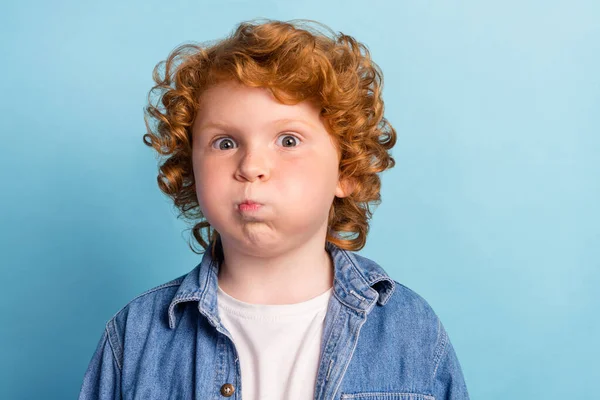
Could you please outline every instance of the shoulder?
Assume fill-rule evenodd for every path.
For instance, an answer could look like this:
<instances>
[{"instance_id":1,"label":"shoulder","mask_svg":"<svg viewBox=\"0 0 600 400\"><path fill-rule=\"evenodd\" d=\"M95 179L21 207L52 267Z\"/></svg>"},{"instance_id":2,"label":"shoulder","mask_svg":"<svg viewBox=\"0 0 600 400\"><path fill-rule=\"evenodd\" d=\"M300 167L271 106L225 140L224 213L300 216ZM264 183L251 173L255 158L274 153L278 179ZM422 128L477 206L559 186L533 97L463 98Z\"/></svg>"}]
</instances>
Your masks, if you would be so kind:
<instances>
[{"instance_id":1,"label":"shoulder","mask_svg":"<svg viewBox=\"0 0 600 400\"><path fill-rule=\"evenodd\" d=\"M374 317L380 327L389 333L394 332L390 336L396 340L395 345L416 356L428 361L432 367L436 368L448 345L448 336L440 319L428 301L414 290L399 282L394 279L394 290L385 306L377 306L369 318Z\"/></svg>"},{"instance_id":2,"label":"shoulder","mask_svg":"<svg viewBox=\"0 0 600 400\"><path fill-rule=\"evenodd\" d=\"M437 323L438 318L432 307L427 300L414 290L403 284L395 280L394 281L395 290L390 297L390 302L394 304L392 311L404 313L419 319Z\"/></svg>"},{"instance_id":3,"label":"shoulder","mask_svg":"<svg viewBox=\"0 0 600 400\"><path fill-rule=\"evenodd\" d=\"M157 321L167 324L167 310L170 303L185 278L187 274L185 274L176 278L147 290L134 297L123 306L110 318L106 324L107 331L110 332L116 330L120 332L127 328L128 323L133 321L135 326L146 326Z\"/></svg>"},{"instance_id":4,"label":"shoulder","mask_svg":"<svg viewBox=\"0 0 600 400\"><path fill-rule=\"evenodd\" d=\"M396 319L400 318L406 322L407 320L418 321L421 325L425 324L434 325L437 329L438 317L426 299L414 290L396 280L392 279L384 268L378 263L371 259L353 252L350 253L366 283L378 292L382 301L378 302L373 311L382 313Z\"/></svg>"},{"instance_id":5,"label":"shoulder","mask_svg":"<svg viewBox=\"0 0 600 400\"><path fill-rule=\"evenodd\" d=\"M186 274L172 280L149 289L136 296L128 302L120 309L106 322L105 327L99 346L109 345L112 354L119 369L121 369L123 365L124 354L126 350L126 337L142 338L149 332L153 331L157 324L161 325L166 324L167 316L165 311L173 297L183 281Z\"/></svg>"},{"instance_id":6,"label":"shoulder","mask_svg":"<svg viewBox=\"0 0 600 400\"><path fill-rule=\"evenodd\" d=\"M415 330L426 336L432 337L430 338L439 343L442 327L441 321L431 304L420 294L411 288L397 281L394 281L395 285L394 293L390 297L390 307L389 312L399 318L407 326L413 326Z\"/></svg>"}]
</instances>

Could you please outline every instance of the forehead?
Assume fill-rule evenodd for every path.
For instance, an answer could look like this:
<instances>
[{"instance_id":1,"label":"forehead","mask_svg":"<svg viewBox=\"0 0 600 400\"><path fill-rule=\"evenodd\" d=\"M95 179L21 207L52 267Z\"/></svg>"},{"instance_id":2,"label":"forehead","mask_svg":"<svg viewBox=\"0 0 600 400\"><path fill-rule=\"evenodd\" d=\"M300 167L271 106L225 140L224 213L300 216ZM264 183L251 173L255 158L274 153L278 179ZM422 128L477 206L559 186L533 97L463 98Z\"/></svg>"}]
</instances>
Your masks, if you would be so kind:
<instances>
[{"instance_id":1,"label":"forehead","mask_svg":"<svg viewBox=\"0 0 600 400\"><path fill-rule=\"evenodd\" d=\"M270 90L264 87L251 87L237 82L225 81L214 85L204 91L199 98L199 107L194 124L194 129L202 129L208 126L241 123L245 125L252 125L281 124L297 122L306 124L315 128L323 126L320 114L320 109L315 103L308 101L303 101L296 104L285 104L278 101L273 95Z\"/></svg>"},{"instance_id":2,"label":"forehead","mask_svg":"<svg viewBox=\"0 0 600 400\"><path fill-rule=\"evenodd\" d=\"M204 91L199 98L199 108L192 127L193 134L208 138L219 130L239 132L268 132L284 126L297 127L308 137L319 140L328 138L337 150L338 158L342 157L338 139L331 132L327 121L321 114L321 106L315 100L307 100L294 104L285 104L278 101L268 88L262 87L251 87L234 81L225 81L213 85Z\"/></svg>"}]
</instances>

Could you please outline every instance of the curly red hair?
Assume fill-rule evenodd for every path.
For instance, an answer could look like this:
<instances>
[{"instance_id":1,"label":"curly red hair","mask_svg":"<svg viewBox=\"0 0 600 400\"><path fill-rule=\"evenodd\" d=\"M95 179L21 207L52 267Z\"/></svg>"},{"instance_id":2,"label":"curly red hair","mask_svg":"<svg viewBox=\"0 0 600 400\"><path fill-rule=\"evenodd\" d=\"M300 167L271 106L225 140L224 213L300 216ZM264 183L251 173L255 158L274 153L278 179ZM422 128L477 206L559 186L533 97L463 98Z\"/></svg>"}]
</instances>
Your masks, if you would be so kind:
<instances>
[{"instance_id":1,"label":"curly red hair","mask_svg":"<svg viewBox=\"0 0 600 400\"><path fill-rule=\"evenodd\" d=\"M145 144L155 149L159 156L166 156L159 165L158 184L160 190L171 198L183 217L193 222L192 235L205 250L212 244L212 256L222 256L222 249L215 251L219 235L204 217L197 200L192 165L192 135L191 128L199 107L200 96L207 88L226 80L235 80L251 87L268 88L277 100L286 104L294 104L306 100L318 105L327 129L338 145L340 178L353 182L353 190L348 197L334 199L329 212L327 240L341 248L355 251L364 248L372 214L369 205L377 205L381 202L379 173L396 165L389 151L396 143L396 132L384 116L384 103L382 99L383 75L379 67L372 61L367 47L350 36L340 33L336 34L324 25L312 20L293 20L288 22L269 20L257 24L255 20L240 23L231 35L211 45L183 44L174 49L165 60L155 65L153 76L155 83L148 95L148 105L144 109L147 132L143 138ZM307 25L302 27L301 22L313 23L326 29L329 35ZM152 105L151 96L156 91L160 92L156 105ZM148 122L149 118L157 122L153 131ZM165 69L163 78L158 71L163 64ZM201 234L205 229L207 240Z\"/></svg>"}]
</instances>

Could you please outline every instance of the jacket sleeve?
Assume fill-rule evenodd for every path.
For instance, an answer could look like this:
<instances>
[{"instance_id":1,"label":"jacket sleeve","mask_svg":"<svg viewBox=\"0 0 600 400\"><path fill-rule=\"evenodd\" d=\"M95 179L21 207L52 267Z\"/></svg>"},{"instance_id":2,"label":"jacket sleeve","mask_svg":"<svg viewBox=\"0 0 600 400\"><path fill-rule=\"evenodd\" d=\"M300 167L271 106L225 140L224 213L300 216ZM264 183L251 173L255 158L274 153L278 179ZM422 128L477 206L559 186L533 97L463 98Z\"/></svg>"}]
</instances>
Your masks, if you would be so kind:
<instances>
[{"instance_id":1,"label":"jacket sleeve","mask_svg":"<svg viewBox=\"0 0 600 400\"><path fill-rule=\"evenodd\" d=\"M107 329L105 329L85 373L79 396L79 400L114 400L121 399L121 369L116 357Z\"/></svg>"},{"instance_id":2,"label":"jacket sleeve","mask_svg":"<svg viewBox=\"0 0 600 400\"><path fill-rule=\"evenodd\" d=\"M436 400L469 400L469 397L463 373L454 349L443 326L440 321L440 326L441 330L440 335L443 345L441 355L435 369L433 380L433 384L434 396Z\"/></svg>"}]
</instances>

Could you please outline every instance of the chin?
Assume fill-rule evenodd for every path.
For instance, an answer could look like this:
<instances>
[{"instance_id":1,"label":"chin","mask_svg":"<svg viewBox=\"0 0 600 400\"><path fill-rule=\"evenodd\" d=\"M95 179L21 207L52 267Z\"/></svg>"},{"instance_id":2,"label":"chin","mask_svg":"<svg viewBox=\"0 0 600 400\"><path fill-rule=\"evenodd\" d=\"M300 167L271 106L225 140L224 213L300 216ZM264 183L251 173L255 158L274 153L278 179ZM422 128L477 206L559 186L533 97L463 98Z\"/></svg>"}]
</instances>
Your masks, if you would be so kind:
<instances>
[{"instance_id":1,"label":"chin","mask_svg":"<svg viewBox=\"0 0 600 400\"><path fill-rule=\"evenodd\" d=\"M252 235L248 236L244 236L240 238L229 239L226 241L234 246L234 247L243 252L250 255L265 257L274 256L286 251L293 243L281 237L274 237L271 235Z\"/></svg>"}]
</instances>

